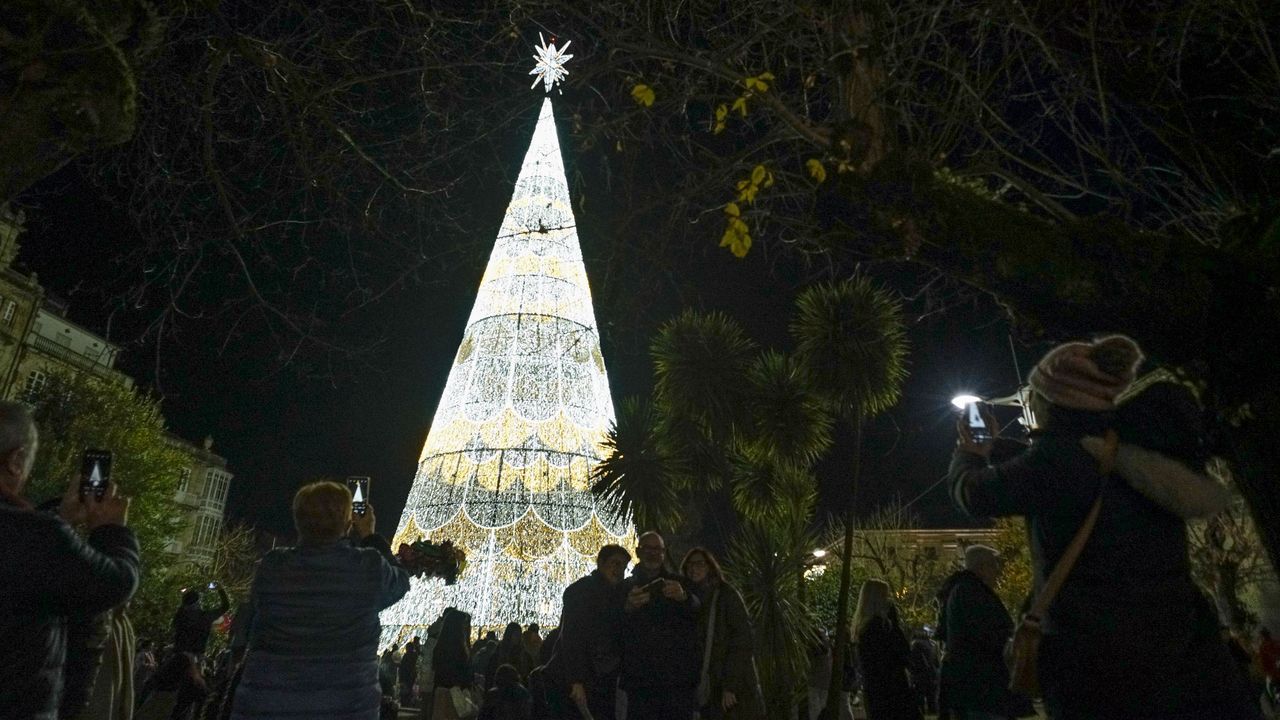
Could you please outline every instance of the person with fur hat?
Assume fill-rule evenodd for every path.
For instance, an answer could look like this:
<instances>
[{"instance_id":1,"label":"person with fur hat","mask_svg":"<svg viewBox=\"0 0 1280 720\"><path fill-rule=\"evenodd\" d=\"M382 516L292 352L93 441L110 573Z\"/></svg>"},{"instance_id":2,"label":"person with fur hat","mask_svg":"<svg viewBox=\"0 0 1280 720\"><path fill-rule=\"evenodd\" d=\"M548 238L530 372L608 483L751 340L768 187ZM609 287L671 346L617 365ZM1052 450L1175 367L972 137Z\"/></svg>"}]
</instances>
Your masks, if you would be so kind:
<instances>
[{"instance_id":1,"label":"person with fur hat","mask_svg":"<svg viewBox=\"0 0 1280 720\"><path fill-rule=\"evenodd\" d=\"M1064 554L1095 502L1101 498L1099 519L1068 576L1042 619L1038 671L1047 711L1053 720L1132 720L1136 718L1254 720L1260 715L1218 634L1215 610L1191 578L1185 518L1215 511L1220 495L1203 473L1205 455L1194 398L1179 384L1163 382L1132 387L1143 356L1134 340L1120 335L1062 345L1047 353L1030 375L1030 404L1037 422L1030 445L1016 456L994 464L989 461L992 441L975 442L963 420L947 480L953 502L971 517L1018 516L1026 517L1037 592ZM1104 479L1100 469L1109 430L1120 439L1112 476Z\"/></svg>"}]
</instances>

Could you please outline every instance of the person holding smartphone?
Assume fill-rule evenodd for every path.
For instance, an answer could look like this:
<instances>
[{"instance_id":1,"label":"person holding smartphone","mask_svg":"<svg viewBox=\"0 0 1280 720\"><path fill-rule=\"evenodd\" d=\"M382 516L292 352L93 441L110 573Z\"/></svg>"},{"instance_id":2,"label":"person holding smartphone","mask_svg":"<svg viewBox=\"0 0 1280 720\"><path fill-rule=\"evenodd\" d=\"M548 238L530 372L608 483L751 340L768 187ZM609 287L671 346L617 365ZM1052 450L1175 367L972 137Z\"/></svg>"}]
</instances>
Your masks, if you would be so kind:
<instances>
[{"instance_id":1,"label":"person holding smartphone","mask_svg":"<svg viewBox=\"0 0 1280 720\"><path fill-rule=\"evenodd\" d=\"M114 484L108 482L101 495L81 496L79 477L71 478L55 515L37 512L23 494L38 447L38 431L28 409L21 403L0 401L0 716L9 720L56 717L62 696L67 648L67 629L70 618L102 613L127 601L137 588L140 568L139 549L135 534L126 527L130 499L119 494ZM83 540L76 527L88 529Z\"/></svg>"},{"instance_id":2,"label":"person holding smartphone","mask_svg":"<svg viewBox=\"0 0 1280 720\"><path fill-rule=\"evenodd\" d=\"M666 567L665 542L657 532L651 531L640 535L637 548L639 563L623 584L624 601L622 687L627 693L628 720L662 720L690 717L695 709L695 693L701 672L702 644L698 631L700 604L687 579Z\"/></svg>"},{"instance_id":3,"label":"person holding smartphone","mask_svg":"<svg viewBox=\"0 0 1280 720\"><path fill-rule=\"evenodd\" d=\"M218 605L208 610L201 607L202 593L200 589L192 588L183 591L180 608L175 613L172 623L174 634L174 647L176 652L190 652L202 661L211 631L212 624L230 610L230 600L224 589L215 582L209 582L208 591L217 591L219 598Z\"/></svg>"}]
</instances>

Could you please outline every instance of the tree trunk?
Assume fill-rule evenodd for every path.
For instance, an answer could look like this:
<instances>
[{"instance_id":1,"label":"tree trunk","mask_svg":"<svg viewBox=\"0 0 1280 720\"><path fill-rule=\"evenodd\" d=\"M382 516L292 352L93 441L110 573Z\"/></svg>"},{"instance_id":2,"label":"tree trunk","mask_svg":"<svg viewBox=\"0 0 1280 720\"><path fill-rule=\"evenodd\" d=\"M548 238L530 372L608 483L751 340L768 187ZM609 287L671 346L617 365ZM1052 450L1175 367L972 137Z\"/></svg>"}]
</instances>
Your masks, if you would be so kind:
<instances>
[{"instance_id":1,"label":"tree trunk","mask_svg":"<svg viewBox=\"0 0 1280 720\"><path fill-rule=\"evenodd\" d=\"M838 596L837 618L832 655L831 679L825 705L820 716L821 720L839 720L838 708L842 697L845 653L849 651L849 607L851 590L854 531L856 519L856 497L861 465L862 419L859 415L854 419L853 446L854 451L851 470L851 489L845 512L845 534L843 546L840 588Z\"/></svg>"}]
</instances>

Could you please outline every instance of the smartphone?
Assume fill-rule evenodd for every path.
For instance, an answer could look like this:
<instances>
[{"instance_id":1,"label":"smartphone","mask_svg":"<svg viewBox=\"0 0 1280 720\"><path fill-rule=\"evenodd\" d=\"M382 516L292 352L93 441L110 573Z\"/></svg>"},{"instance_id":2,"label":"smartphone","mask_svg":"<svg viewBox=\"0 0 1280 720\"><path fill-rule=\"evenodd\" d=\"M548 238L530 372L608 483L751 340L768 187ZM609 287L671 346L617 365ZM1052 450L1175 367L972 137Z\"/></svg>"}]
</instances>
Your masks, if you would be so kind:
<instances>
[{"instance_id":1,"label":"smartphone","mask_svg":"<svg viewBox=\"0 0 1280 720\"><path fill-rule=\"evenodd\" d=\"M664 578L657 578L644 586L644 589L653 594L660 593L664 583Z\"/></svg>"},{"instance_id":2,"label":"smartphone","mask_svg":"<svg viewBox=\"0 0 1280 720\"><path fill-rule=\"evenodd\" d=\"M347 484L352 496L352 508L354 513L360 516L364 516L367 511L367 507L370 477L366 476L349 476L347 479Z\"/></svg>"},{"instance_id":3,"label":"smartphone","mask_svg":"<svg viewBox=\"0 0 1280 720\"><path fill-rule=\"evenodd\" d=\"M966 405L965 411L967 416L966 421L969 428L972 439L976 442L983 442L990 441L993 437L991 430L986 424L982 416L977 403L973 402Z\"/></svg>"},{"instance_id":4,"label":"smartphone","mask_svg":"<svg viewBox=\"0 0 1280 720\"><path fill-rule=\"evenodd\" d=\"M111 451L96 449L86 449L83 454L80 479L80 492L82 499L92 493L96 499L101 500L105 493L111 477L112 455Z\"/></svg>"}]
</instances>

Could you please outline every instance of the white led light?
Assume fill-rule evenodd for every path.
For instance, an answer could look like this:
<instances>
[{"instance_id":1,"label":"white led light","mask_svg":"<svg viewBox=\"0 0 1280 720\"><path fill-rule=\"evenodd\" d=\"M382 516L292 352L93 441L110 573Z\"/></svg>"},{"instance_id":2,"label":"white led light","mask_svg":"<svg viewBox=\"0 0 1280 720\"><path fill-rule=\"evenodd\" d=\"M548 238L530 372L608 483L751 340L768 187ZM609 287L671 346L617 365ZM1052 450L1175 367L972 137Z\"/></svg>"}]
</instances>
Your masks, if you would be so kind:
<instances>
[{"instance_id":1,"label":"white led light","mask_svg":"<svg viewBox=\"0 0 1280 720\"><path fill-rule=\"evenodd\" d=\"M572 41L568 41L557 50L554 37L552 42L548 44L539 32L540 45L535 46L535 67L528 74L536 76L530 90L540 82L544 83L544 90L549 93L554 86L565 78L568 73L564 68L564 64L575 56L565 53Z\"/></svg>"},{"instance_id":2,"label":"white led light","mask_svg":"<svg viewBox=\"0 0 1280 720\"><path fill-rule=\"evenodd\" d=\"M426 627L451 605L472 614L473 629L500 627L511 621L558 626L562 592L568 584L592 570L599 546L611 542L633 547L636 535L630 519L599 507L589 489L591 468L602 458L601 443L615 415L574 220L550 100L546 99L423 449L392 547L424 537L436 541L451 540L466 551L469 563L455 586L436 579L414 578L409 595L381 614L383 647L412 633L424 636Z\"/></svg>"}]
</instances>

